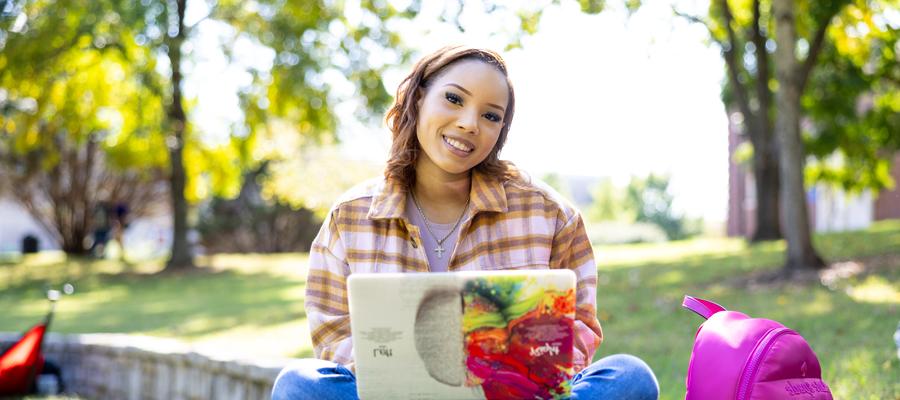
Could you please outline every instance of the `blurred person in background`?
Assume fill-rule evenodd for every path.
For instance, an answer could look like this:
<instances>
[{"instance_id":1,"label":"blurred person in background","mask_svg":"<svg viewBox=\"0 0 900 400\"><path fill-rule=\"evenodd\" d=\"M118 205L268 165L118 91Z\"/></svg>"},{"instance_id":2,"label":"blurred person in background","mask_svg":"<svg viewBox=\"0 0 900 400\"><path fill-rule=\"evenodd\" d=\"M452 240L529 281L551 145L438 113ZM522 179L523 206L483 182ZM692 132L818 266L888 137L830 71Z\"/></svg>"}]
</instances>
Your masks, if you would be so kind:
<instances>
[{"instance_id":1,"label":"blurred person in background","mask_svg":"<svg viewBox=\"0 0 900 400\"><path fill-rule=\"evenodd\" d=\"M106 253L106 248L110 238L110 232L112 228L112 220L110 207L107 202L99 202L95 208L92 223L93 229L92 244L89 250L90 254L96 258L104 258Z\"/></svg>"}]
</instances>

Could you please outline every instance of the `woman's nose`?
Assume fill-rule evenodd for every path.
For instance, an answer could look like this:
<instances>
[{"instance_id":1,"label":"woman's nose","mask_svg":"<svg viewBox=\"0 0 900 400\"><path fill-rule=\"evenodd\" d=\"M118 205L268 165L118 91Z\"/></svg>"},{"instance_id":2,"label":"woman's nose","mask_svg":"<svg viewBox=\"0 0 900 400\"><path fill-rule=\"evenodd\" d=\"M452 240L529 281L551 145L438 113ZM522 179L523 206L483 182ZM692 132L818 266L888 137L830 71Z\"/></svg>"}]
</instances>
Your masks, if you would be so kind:
<instances>
[{"instance_id":1,"label":"woman's nose","mask_svg":"<svg viewBox=\"0 0 900 400\"><path fill-rule=\"evenodd\" d=\"M466 110L460 114L457 123L459 129L465 133L469 133L474 134L478 133L478 111L474 109Z\"/></svg>"}]
</instances>

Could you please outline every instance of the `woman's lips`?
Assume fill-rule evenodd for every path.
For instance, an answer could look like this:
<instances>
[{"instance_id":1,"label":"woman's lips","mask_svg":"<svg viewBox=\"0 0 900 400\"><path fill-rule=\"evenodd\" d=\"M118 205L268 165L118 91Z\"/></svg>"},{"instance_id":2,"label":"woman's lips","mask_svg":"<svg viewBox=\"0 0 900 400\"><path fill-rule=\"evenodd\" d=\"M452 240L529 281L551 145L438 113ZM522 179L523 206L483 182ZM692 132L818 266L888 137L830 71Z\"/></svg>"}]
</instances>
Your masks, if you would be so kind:
<instances>
[{"instance_id":1,"label":"woman's lips","mask_svg":"<svg viewBox=\"0 0 900 400\"><path fill-rule=\"evenodd\" d=\"M444 143L451 152L461 157L465 157L471 154L474 150L474 144L462 139L455 138L441 135Z\"/></svg>"}]
</instances>

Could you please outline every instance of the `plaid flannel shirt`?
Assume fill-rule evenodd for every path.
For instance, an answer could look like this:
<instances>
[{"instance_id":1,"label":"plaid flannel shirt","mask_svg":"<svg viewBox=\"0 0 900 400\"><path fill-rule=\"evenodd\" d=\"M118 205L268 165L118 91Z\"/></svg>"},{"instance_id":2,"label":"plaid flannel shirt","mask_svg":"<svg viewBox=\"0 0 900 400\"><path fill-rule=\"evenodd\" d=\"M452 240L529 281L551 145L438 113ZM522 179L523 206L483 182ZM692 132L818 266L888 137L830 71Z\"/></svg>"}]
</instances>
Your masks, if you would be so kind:
<instances>
[{"instance_id":1,"label":"plaid flannel shirt","mask_svg":"<svg viewBox=\"0 0 900 400\"><path fill-rule=\"evenodd\" d=\"M449 265L449 271L482 270L567 268L573 270L577 276L576 309L575 366L578 371L589 364L602 339L602 331L596 315L596 293L597 271L591 246L580 214L555 192L543 185L512 181L502 183L473 171L470 195L470 203L459 229L460 234ZM406 203L406 189L399 184L379 179L360 185L344 194L328 215L311 248L305 300L305 306L316 357L354 368L346 282L349 274L364 272L428 272L429 268L419 229L403 216Z\"/></svg>"}]
</instances>

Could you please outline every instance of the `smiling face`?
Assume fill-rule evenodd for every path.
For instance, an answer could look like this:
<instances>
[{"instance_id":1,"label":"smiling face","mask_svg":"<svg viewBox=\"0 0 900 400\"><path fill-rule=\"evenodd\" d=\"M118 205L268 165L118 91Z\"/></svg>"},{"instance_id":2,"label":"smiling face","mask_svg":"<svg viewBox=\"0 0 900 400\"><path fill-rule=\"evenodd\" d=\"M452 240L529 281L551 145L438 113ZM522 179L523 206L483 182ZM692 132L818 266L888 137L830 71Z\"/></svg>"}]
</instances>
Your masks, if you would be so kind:
<instances>
[{"instance_id":1,"label":"smiling face","mask_svg":"<svg viewBox=\"0 0 900 400\"><path fill-rule=\"evenodd\" d=\"M495 67L481 60L463 60L450 65L429 82L418 102L419 113L416 128L416 135L421 151L417 161L416 169L437 167L442 172L451 175L467 174L470 170L486 159L493 149L500 135L510 94L505 75Z\"/></svg>"}]
</instances>

